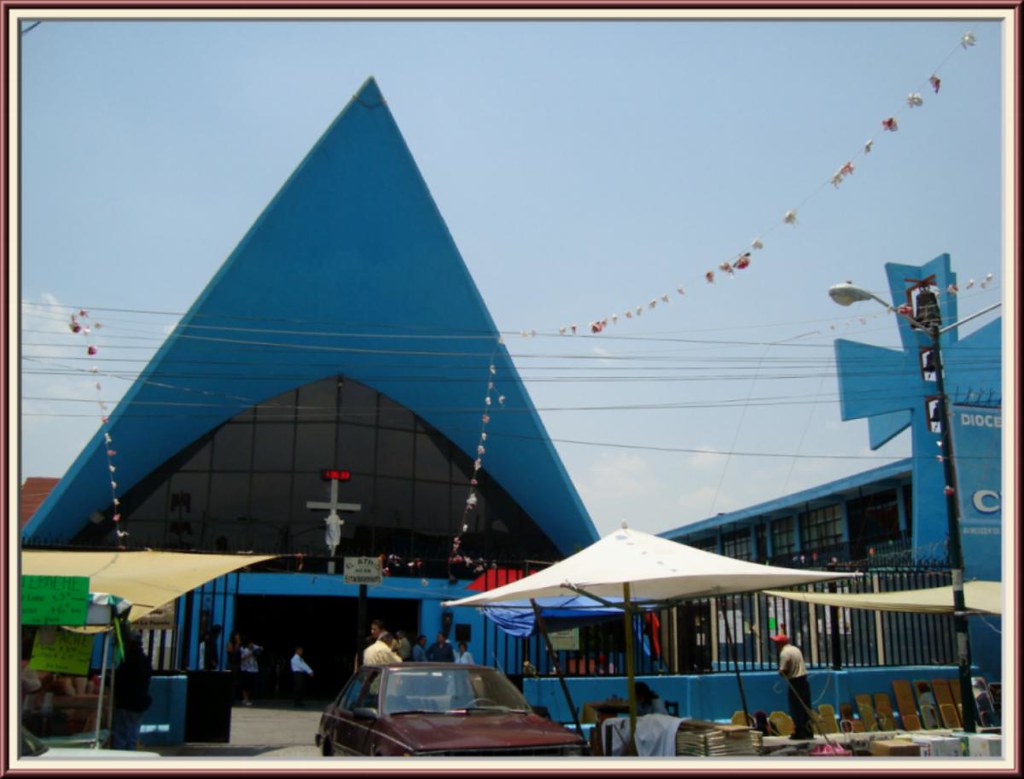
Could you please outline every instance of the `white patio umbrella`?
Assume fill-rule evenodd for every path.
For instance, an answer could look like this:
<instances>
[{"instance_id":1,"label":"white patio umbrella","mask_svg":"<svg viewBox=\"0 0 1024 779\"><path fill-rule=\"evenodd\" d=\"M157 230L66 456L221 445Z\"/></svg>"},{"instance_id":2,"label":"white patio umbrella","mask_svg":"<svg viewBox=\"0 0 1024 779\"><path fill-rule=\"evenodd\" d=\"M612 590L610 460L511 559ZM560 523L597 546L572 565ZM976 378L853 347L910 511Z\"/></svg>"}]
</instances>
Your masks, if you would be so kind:
<instances>
[{"instance_id":1,"label":"white patio umbrella","mask_svg":"<svg viewBox=\"0 0 1024 779\"><path fill-rule=\"evenodd\" d=\"M623 608L626 624L626 658L631 740L635 734L636 707L632 653L632 617L634 609L669 605L688 600L780 588L850 577L856 574L782 568L730 558L628 528L624 523L622 528L612 532L585 549L541 571L501 587L461 599L445 602L445 606L484 606L508 602L582 594Z\"/></svg>"}]
</instances>

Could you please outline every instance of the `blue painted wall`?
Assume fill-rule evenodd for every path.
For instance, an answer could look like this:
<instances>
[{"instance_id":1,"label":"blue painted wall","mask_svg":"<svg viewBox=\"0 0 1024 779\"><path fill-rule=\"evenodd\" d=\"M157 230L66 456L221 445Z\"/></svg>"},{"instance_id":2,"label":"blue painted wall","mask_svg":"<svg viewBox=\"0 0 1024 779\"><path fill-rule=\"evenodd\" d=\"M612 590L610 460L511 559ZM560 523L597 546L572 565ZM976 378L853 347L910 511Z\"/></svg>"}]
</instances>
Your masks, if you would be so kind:
<instances>
[{"instance_id":1,"label":"blue painted wall","mask_svg":"<svg viewBox=\"0 0 1024 779\"><path fill-rule=\"evenodd\" d=\"M695 676L641 676L636 681L645 681L663 700L679 702L679 717L708 720L727 720L742 707L737 677L731 669L723 669L720 673ZM855 694L885 692L896 706L891 682L898 679L908 680L957 679L957 669L952 666L908 666L896 668L811 671L809 675L813 705L830 704L838 711L839 703L852 703ZM776 672L741 672L748 713L762 710L768 713L777 710L788 712L785 684ZM624 677L567 678L573 705L580 712L584 703L600 701L616 696L624 699L627 695L627 682ZM572 716L558 680L553 677L523 679L524 693L530 704L548 707L552 720L571 723Z\"/></svg>"}]
</instances>

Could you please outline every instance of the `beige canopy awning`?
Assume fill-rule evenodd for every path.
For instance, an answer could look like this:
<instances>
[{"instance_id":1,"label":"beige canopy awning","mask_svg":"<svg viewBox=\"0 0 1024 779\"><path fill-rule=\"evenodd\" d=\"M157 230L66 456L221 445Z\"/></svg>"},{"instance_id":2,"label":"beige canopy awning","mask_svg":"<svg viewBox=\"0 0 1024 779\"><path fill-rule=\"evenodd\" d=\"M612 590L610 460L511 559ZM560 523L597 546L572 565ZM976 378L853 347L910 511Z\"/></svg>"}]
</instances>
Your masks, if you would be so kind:
<instances>
[{"instance_id":1,"label":"beige canopy awning","mask_svg":"<svg viewBox=\"0 0 1024 779\"><path fill-rule=\"evenodd\" d=\"M952 586L940 587L904 591L873 593L817 593L765 590L766 594L809 603L850 608L890 611L938 613L954 613ZM1002 610L1002 588L1000 582L982 581L969 581L964 584L964 597L967 611L984 614L999 615Z\"/></svg>"},{"instance_id":2,"label":"beige canopy awning","mask_svg":"<svg viewBox=\"0 0 1024 779\"><path fill-rule=\"evenodd\" d=\"M129 619L134 621L185 593L227 573L271 559L279 555L254 555L145 551L118 551L34 550L28 549L21 552L21 575L90 577L90 591L111 593L132 603Z\"/></svg>"}]
</instances>

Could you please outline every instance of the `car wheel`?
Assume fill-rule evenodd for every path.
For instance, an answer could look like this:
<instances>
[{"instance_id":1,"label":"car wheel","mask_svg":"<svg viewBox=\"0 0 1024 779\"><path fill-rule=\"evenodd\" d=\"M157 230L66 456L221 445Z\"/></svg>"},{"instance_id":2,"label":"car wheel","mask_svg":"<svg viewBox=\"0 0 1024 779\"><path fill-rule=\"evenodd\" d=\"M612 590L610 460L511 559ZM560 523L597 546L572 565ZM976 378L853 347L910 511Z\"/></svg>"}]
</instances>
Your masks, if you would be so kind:
<instances>
[{"instance_id":1,"label":"car wheel","mask_svg":"<svg viewBox=\"0 0 1024 779\"><path fill-rule=\"evenodd\" d=\"M321 752L324 757L330 757L334 755L333 750L330 739L324 738L322 743Z\"/></svg>"}]
</instances>

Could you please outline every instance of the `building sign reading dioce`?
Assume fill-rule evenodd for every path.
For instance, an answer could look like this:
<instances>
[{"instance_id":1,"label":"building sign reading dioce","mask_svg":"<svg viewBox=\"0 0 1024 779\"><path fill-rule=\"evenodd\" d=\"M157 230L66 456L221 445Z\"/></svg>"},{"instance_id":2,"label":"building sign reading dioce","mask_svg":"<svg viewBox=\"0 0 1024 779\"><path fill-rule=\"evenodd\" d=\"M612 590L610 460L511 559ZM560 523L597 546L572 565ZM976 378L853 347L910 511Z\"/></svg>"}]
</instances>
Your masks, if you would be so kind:
<instances>
[{"instance_id":1,"label":"building sign reading dioce","mask_svg":"<svg viewBox=\"0 0 1024 779\"><path fill-rule=\"evenodd\" d=\"M380 584L382 580L381 563L380 559L376 557L344 557L344 583L349 584Z\"/></svg>"}]
</instances>

